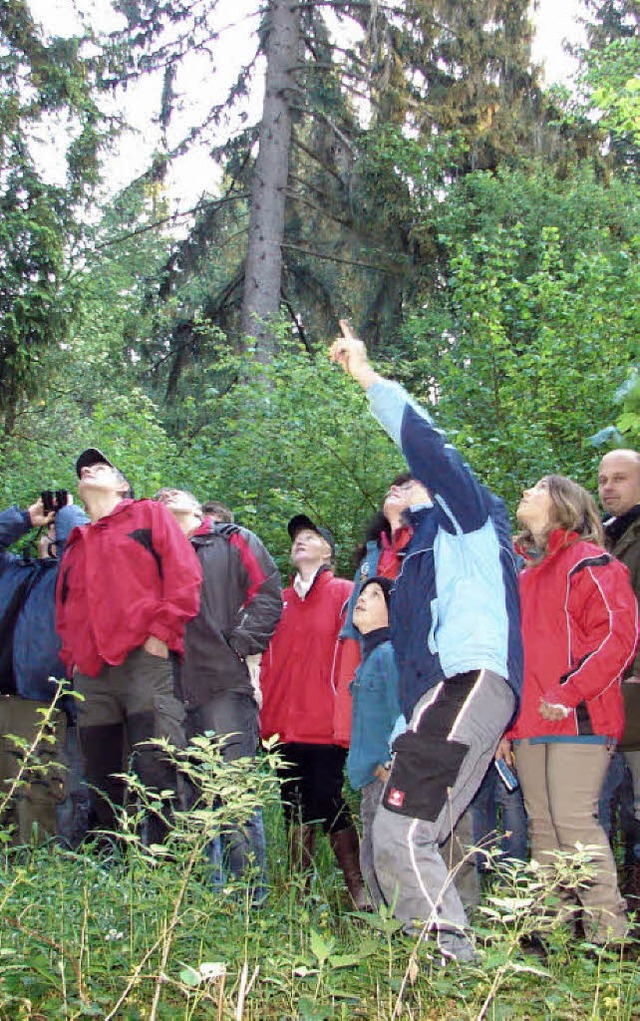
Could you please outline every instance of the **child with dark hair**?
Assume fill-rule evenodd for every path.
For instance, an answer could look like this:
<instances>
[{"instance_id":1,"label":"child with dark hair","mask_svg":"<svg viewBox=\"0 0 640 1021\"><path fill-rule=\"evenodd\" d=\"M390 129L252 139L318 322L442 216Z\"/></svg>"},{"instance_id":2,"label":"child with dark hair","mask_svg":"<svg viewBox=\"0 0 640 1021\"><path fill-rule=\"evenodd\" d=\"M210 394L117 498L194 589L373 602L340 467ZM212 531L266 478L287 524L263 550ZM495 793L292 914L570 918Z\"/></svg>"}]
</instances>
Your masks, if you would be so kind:
<instances>
[{"instance_id":1,"label":"child with dark hair","mask_svg":"<svg viewBox=\"0 0 640 1021\"><path fill-rule=\"evenodd\" d=\"M350 687L353 703L351 744L347 761L347 773L352 786L361 791L361 815L363 830L360 846L360 867L374 907L378 908L385 901L376 877L373 861L372 826L388 774L388 767L391 756L391 740L406 727L398 699L398 674L389 634L389 601L392 583L388 578L375 576L364 582L353 610L353 622L361 636L362 659Z\"/></svg>"}]
</instances>

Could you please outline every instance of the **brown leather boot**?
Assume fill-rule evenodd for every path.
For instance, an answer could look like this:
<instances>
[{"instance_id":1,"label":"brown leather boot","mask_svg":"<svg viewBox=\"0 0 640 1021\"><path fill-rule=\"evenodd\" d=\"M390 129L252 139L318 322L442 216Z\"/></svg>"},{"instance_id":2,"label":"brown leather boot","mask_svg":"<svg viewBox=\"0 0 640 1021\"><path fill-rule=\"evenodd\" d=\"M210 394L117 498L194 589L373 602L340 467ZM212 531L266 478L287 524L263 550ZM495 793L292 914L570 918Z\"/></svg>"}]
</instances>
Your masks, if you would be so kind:
<instances>
[{"instance_id":1,"label":"brown leather boot","mask_svg":"<svg viewBox=\"0 0 640 1021\"><path fill-rule=\"evenodd\" d=\"M369 908L369 900L360 868L359 857L359 839L355 825L351 825L345 829L328 833L331 846L339 866L343 873L352 902L357 910L364 911Z\"/></svg>"}]
</instances>

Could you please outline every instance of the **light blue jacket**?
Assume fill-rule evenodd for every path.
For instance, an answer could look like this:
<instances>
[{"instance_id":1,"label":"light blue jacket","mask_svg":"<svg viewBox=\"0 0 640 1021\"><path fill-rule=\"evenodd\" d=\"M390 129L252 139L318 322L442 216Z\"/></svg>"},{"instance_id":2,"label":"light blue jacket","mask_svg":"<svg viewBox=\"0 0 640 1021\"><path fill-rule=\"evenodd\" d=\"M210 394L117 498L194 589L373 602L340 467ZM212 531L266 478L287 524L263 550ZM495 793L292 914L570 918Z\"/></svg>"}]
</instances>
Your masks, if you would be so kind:
<instances>
[{"instance_id":1,"label":"light blue jacket","mask_svg":"<svg viewBox=\"0 0 640 1021\"><path fill-rule=\"evenodd\" d=\"M506 679L518 697L522 682L522 648L516 569L508 517L503 503L478 481L456 449L448 443L427 412L416 403L398 383L380 379L367 390L371 410L406 457L412 475L428 488L432 503L413 509L409 519L414 531L395 585L391 608L391 632L400 674L400 704L408 720L418 699L435 684L454 675L487 668Z\"/></svg>"}]
</instances>

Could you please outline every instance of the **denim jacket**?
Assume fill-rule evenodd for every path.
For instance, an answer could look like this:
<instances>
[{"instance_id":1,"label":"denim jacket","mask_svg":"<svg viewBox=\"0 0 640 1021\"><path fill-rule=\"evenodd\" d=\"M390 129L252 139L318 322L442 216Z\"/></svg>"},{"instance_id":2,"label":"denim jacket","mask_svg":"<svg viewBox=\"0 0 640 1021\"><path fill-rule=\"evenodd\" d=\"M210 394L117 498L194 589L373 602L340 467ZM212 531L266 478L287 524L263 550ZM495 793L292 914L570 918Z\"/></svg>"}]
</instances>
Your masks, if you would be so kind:
<instances>
[{"instance_id":1,"label":"denim jacket","mask_svg":"<svg viewBox=\"0 0 640 1021\"><path fill-rule=\"evenodd\" d=\"M347 762L347 774L352 787L358 790L374 780L376 767L383 765L391 758L391 740L404 729L405 722L402 716L398 696L398 675L393 649L388 637L388 629L383 629L387 637L387 641L381 641L361 663L350 686L352 697L352 723L351 740Z\"/></svg>"}]
</instances>

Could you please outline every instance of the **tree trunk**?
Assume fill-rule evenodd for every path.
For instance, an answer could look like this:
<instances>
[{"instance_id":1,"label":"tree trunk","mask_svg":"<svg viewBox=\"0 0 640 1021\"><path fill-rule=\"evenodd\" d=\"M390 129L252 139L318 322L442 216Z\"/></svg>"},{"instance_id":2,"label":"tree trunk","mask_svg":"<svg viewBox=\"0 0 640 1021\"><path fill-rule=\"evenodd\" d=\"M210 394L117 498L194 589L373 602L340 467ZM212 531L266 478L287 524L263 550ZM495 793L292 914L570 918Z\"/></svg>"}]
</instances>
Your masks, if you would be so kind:
<instances>
[{"instance_id":1,"label":"tree trunk","mask_svg":"<svg viewBox=\"0 0 640 1021\"><path fill-rule=\"evenodd\" d=\"M259 149L253 174L248 245L246 260L241 325L242 335L256 338L256 354L259 361L266 365L273 353L275 342L270 320L278 314L281 294L282 252L285 218L285 206L292 124L291 103L296 87L296 71L300 47L300 16L296 0L271 0L267 17L265 45L267 64L263 113L259 136Z\"/></svg>"}]
</instances>

